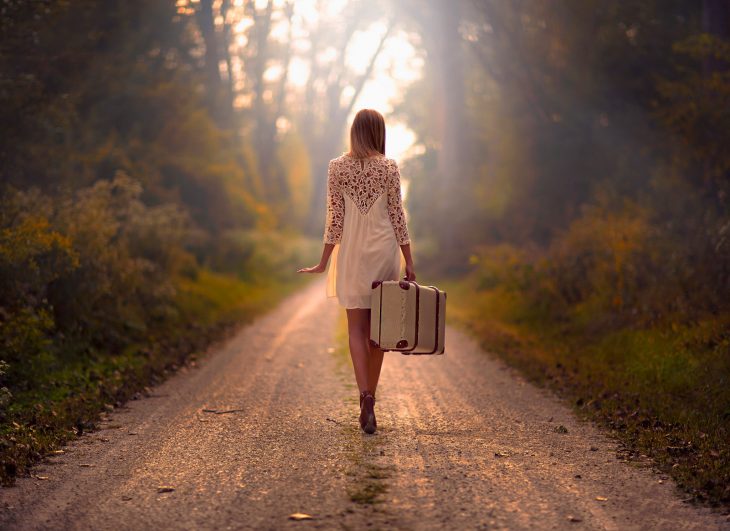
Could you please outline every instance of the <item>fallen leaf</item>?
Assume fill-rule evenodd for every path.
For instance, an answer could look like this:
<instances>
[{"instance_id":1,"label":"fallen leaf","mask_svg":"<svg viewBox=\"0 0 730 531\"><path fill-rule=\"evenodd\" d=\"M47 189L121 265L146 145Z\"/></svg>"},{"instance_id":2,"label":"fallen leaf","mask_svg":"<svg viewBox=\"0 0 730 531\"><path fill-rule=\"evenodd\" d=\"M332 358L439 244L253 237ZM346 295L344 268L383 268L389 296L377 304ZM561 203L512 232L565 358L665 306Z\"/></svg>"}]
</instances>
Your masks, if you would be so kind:
<instances>
[{"instance_id":1,"label":"fallen leaf","mask_svg":"<svg viewBox=\"0 0 730 531\"><path fill-rule=\"evenodd\" d=\"M50 478L47 476L36 476L35 475L36 479L41 480L47 480Z\"/></svg>"},{"instance_id":2,"label":"fallen leaf","mask_svg":"<svg viewBox=\"0 0 730 531\"><path fill-rule=\"evenodd\" d=\"M158 490L158 493L162 493L171 492L175 491L175 487L169 486L159 486L157 490Z\"/></svg>"},{"instance_id":3,"label":"fallen leaf","mask_svg":"<svg viewBox=\"0 0 730 531\"><path fill-rule=\"evenodd\" d=\"M63 454L66 452L63 450L55 450L51 453L58 455Z\"/></svg>"},{"instance_id":4,"label":"fallen leaf","mask_svg":"<svg viewBox=\"0 0 730 531\"><path fill-rule=\"evenodd\" d=\"M594 498L598 501L607 501L607 498L602 496L597 496Z\"/></svg>"},{"instance_id":5,"label":"fallen leaf","mask_svg":"<svg viewBox=\"0 0 730 531\"><path fill-rule=\"evenodd\" d=\"M288 518L292 520L305 520L312 519L314 518L310 515L305 513L291 513Z\"/></svg>"},{"instance_id":6,"label":"fallen leaf","mask_svg":"<svg viewBox=\"0 0 730 531\"><path fill-rule=\"evenodd\" d=\"M567 517L568 521L573 522L582 522L582 519L578 517L571 515Z\"/></svg>"},{"instance_id":7,"label":"fallen leaf","mask_svg":"<svg viewBox=\"0 0 730 531\"><path fill-rule=\"evenodd\" d=\"M220 415L221 414L233 413L237 412L241 412L244 410L242 409L234 409L222 410L206 408L202 410L202 412L207 413L211 413Z\"/></svg>"}]
</instances>

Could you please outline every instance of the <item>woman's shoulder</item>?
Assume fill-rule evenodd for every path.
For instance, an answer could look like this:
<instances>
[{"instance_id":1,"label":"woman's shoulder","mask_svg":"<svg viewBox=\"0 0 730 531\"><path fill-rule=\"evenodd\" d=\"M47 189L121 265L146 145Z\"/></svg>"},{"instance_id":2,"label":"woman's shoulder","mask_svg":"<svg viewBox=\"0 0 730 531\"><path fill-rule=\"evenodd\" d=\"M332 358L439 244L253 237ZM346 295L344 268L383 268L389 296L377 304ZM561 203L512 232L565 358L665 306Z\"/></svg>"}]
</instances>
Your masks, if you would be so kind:
<instances>
[{"instance_id":1,"label":"woman's shoulder","mask_svg":"<svg viewBox=\"0 0 730 531\"><path fill-rule=\"evenodd\" d=\"M395 159L388 157L383 157L384 159L384 164L386 165L388 174L392 175L396 172L399 172L398 165L397 161Z\"/></svg>"},{"instance_id":2,"label":"woman's shoulder","mask_svg":"<svg viewBox=\"0 0 730 531\"><path fill-rule=\"evenodd\" d=\"M343 152L343 153L336 157L331 159L330 160L328 164L331 165L336 165L340 164L344 162L348 159L348 156L346 152Z\"/></svg>"},{"instance_id":3,"label":"woman's shoulder","mask_svg":"<svg viewBox=\"0 0 730 531\"><path fill-rule=\"evenodd\" d=\"M339 156L329 160L328 165L328 172L330 173L342 167L343 155Z\"/></svg>"},{"instance_id":4,"label":"woman's shoulder","mask_svg":"<svg viewBox=\"0 0 730 531\"><path fill-rule=\"evenodd\" d=\"M384 155L380 155L373 158L375 159L375 160L391 169L397 167L397 162L395 159L388 157Z\"/></svg>"}]
</instances>

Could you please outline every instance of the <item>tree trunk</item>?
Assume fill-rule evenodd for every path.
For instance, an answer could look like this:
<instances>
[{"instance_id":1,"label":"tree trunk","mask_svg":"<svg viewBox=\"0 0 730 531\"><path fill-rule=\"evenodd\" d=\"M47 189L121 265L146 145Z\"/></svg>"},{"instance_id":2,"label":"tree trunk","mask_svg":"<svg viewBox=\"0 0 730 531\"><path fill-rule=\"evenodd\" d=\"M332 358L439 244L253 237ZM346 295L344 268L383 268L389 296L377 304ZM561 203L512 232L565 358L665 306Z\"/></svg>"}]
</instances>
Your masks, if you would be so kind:
<instances>
[{"instance_id":1,"label":"tree trunk","mask_svg":"<svg viewBox=\"0 0 730 531\"><path fill-rule=\"evenodd\" d=\"M730 3L726 0L703 0L702 17L702 31L726 40L730 37ZM713 72L722 67L723 63L712 56L704 60L703 68L705 75L708 76Z\"/></svg>"},{"instance_id":2,"label":"tree trunk","mask_svg":"<svg viewBox=\"0 0 730 531\"><path fill-rule=\"evenodd\" d=\"M225 61L227 74L226 87L226 114L229 118L229 127L233 122L233 117L235 109L234 104L234 96L235 92L234 85L234 76L232 68L232 61L230 52L231 38L231 31L230 24L226 21L228 11L230 7L230 0L223 0L221 4L221 15L223 18L223 38L222 47L223 57Z\"/></svg>"},{"instance_id":3,"label":"tree trunk","mask_svg":"<svg viewBox=\"0 0 730 531\"><path fill-rule=\"evenodd\" d=\"M200 0L199 7L197 13L198 25L205 44L205 67L209 105L212 115L216 120L220 124L224 117L225 113L221 112L221 82L219 68L219 56L217 40L215 31L212 7L212 0Z\"/></svg>"}]
</instances>

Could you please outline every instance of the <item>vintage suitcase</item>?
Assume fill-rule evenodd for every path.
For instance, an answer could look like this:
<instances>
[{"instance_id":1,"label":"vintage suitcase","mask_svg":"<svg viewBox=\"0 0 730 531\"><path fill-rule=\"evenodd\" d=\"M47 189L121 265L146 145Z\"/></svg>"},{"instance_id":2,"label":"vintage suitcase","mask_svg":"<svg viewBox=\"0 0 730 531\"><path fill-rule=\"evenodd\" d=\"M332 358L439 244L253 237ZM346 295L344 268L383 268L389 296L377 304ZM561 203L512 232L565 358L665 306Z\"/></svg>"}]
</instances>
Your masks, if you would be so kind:
<instances>
[{"instance_id":1,"label":"vintage suitcase","mask_svg":"<svg viewBox=\"0 0 730 531\"><path fill-rule=\"evenodd\" d=\"M385 351L396 351L405 354L444 354L446 293L433 286L422 286L413 281L399 280L401 281L386 280L372 282L371 305L371 319L370 340L373 345L378 346Z\"/></svg>"}]
</instances>

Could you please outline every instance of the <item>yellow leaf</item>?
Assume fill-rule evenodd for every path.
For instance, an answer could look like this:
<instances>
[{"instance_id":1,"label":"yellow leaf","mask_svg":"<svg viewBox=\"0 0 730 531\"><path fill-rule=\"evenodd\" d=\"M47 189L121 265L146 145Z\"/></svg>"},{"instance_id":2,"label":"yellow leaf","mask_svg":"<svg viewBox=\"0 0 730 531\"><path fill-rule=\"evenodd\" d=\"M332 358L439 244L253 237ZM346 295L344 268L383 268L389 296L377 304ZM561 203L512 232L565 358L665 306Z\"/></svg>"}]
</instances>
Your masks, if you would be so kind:
<instances>
[{"instance_id":1,"label":"yellow leaf","mask_svg":"<svg viewBox=\"0 0 730 531\"><path fill-rule=\"evenodd\" d=\"M298 513L293 513L289 515L289 519L296 520L304 520L313 519L313 518L310 514L300 513L296 512Z\"/></svg>"}]
</instances>

